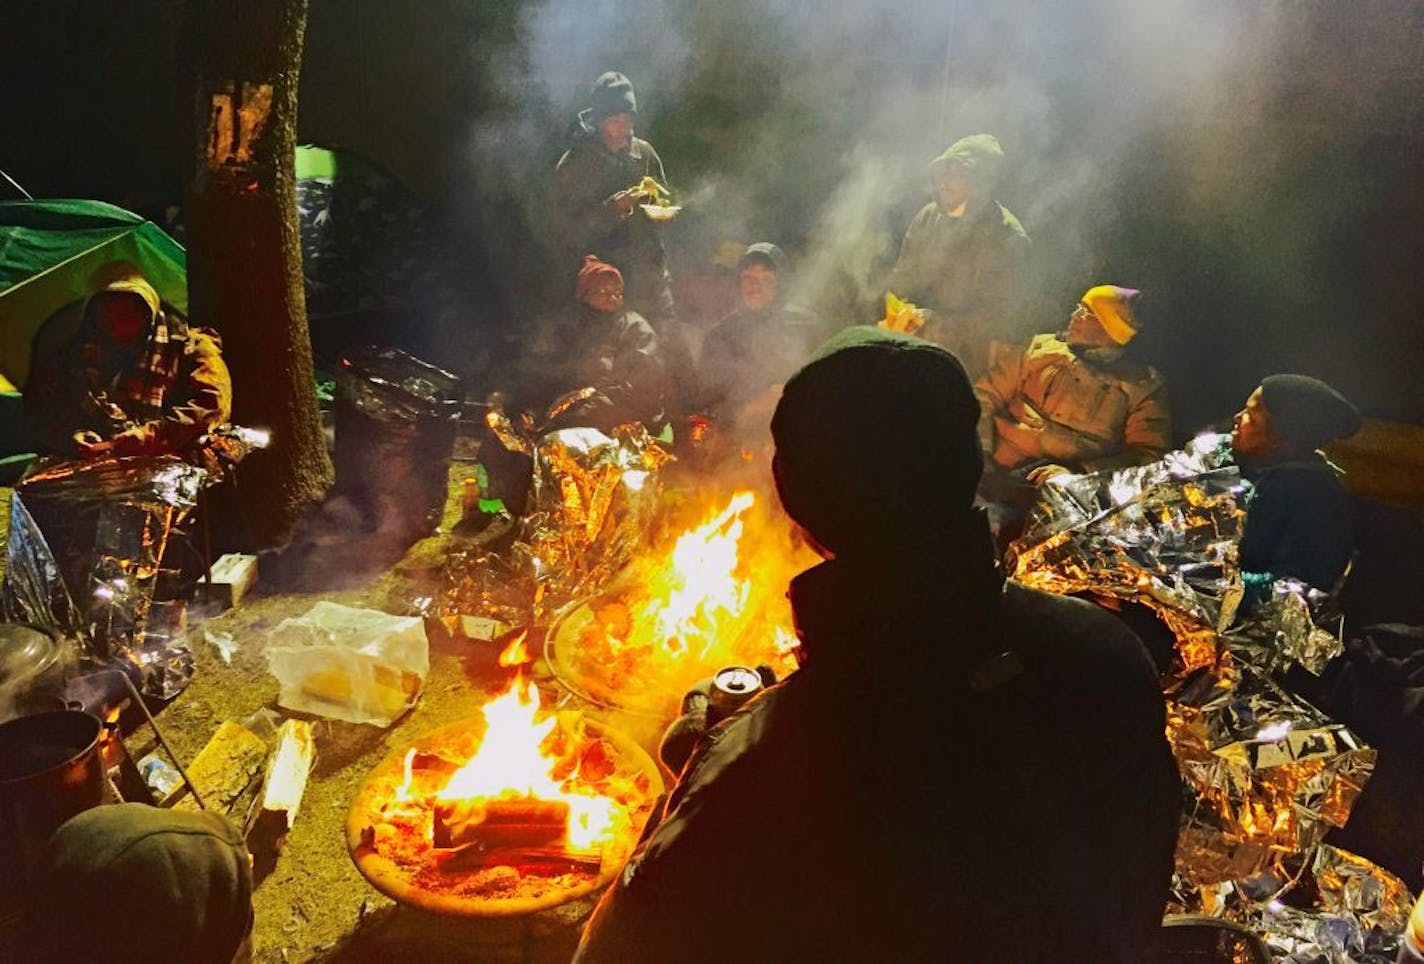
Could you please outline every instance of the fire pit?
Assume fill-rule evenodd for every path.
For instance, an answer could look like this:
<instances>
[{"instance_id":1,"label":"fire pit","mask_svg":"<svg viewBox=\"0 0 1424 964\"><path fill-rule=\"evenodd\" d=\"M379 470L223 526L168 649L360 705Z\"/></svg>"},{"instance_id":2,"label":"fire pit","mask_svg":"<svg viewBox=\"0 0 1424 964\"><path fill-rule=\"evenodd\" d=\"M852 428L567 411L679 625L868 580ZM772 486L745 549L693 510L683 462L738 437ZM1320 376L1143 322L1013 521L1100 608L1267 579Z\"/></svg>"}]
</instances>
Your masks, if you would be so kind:
<instances>
[{"instance_id":1,"label":"fire pit","mask_svg":"<svg viewBox=\"0 0 1424 964\"><path fill-rule=\"evenodd\" d=\"M575 711L541 714L537 689L519 679L506 692L486 705L483 715L436 730L386 759L374 769L350 808L346 840L356 866L374 887L397 901L441 914L475 917L512 916L547 909L595 892L608 885L626 862L664 787L653 759L628 737Z\"/></svg>"},{"instance_id":2,"label":"fire pit","mask_svg":"<svg viewBox=\"0 0 1424 964\"><path fill-rule=\"evenodd\" d=\"M780 678L795 669L796 640L784 590L791 577L815 561L810 550L794 543L787 523L759 506L753 493L742 490L709 514L704 522L680 534L666 550L634 563L608 592L569 607L557 618L546 638L546 657L561 683L593 703L667 721L677 716L685 691L726 666L769 664Z\"/></svg>"}]
</instances>

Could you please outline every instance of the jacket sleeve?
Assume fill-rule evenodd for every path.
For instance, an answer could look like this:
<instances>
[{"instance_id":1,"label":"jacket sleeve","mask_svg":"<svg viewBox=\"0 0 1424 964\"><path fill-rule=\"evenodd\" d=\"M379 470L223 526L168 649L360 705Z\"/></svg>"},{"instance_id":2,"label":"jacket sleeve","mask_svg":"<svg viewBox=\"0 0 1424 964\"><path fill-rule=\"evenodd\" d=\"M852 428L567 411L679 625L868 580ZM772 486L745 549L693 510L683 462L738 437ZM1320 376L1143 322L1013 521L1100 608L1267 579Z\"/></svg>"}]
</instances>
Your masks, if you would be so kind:
<instances>
[{"instance_id":1,"label":"jacket sleeve","mask_svg":"<svg viewBox=\"0 0 1424 964\"><path fill-rule=\"evenodd\" d=\"M902 298L919 304L923 299L923 286L925 251L925 228L928 208L920 211L911 221L902 240L899 256L887 282L887 289Z\"/></svg>"},{"instance_id":2,"label":"jacket sleeve","mask_svg":"<svg viewBox=\"0 0 1424 964\"><path fill-rule=\"evenodd\" d=\"M1169 448L1171 435L1170 412L1165 381L1154 370L1145 391L1128 412L1124 428L1124 448L1120 453L1085 461L1083 467L1085 471L1094 472L1147 464L1161 458Z\"/></svg>"},{"instance_id":3,"label":"jacket sleeve","mask_svg":"<svg viewBox=\"0 0 1424 964\"><path fill-rule=\"evenodd\" d=\"M189 330L189 341L182 367L183 381L170 391L175 403L165 410L163 417L137 425L113 437L115 455L133 455L179 452L214 427L231 419L232 388L230 375L215 337L195 328Z\"/></svg>"},{"instance_id":4,"label":"jacket sleeve","mask_svg":"<svg viewBox=\"0 0 1424 964\"><path fill-rule=\"evenodd\" d=\"M559 162L555 172L554 183L555 204L564 244L569 247L571 256L579 258L590 252L596 239L615 228L620 222L617 211L599 189L599 181L588 160L576 150L569 150Z\"/></svg>"},{"instance_id":5,"label":"jacket sleeve","mask_svg":"<svg viewBox=\"0 0 1424 964\"><path fill-rule=\"evenodd\" d=\"M622 335L614 363L614 373L620 383L622 397L613 399L634 419L646 421L660 414L663 409L666 375L657 337L650 325L640 317L632 317Z\"/></svg>"},{"instance_id":6,"label":"jacket sleeve","mask_svg":"<svg viewBox=\"0 0 1424 964\"><path fill-rule=\"evenodd\" d=\"M1238 555L1239 568L1244 572L1268 573L1274 570L1277 564L1276 555L1283 536L1290 524L1291 497L1270 473L1265 473L1247 501Z\"/></svg>"},{"instance_id":7,"label":"jacket sleeve","mask_svg":"<svg viewBox=\"0 0 1424 964\"><path fill-rule=\"evenodd\" d=\"M1023 346L995 343L991 349L990 363L987 372L975 383L974 390L979 399L981 407L979 430L981 445L986 457L991 459L997 445L997 440L994 422L996 417L1010 418L1009 404L1021 389L1023 362L1025 351Z\"/></svg>"}]
</instances>

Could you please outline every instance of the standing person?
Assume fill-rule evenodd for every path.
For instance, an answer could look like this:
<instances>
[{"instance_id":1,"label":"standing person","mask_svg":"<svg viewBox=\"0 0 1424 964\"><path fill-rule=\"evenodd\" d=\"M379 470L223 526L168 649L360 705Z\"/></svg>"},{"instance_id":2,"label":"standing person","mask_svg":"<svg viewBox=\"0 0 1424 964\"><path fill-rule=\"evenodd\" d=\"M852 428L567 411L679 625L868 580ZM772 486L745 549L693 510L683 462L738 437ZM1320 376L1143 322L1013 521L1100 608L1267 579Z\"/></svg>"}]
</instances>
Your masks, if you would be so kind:
<instances>
[{"instance_id":1,"label":"standing person","mask_svg":"<svg viewBox=\"0 0 1424 964\"><path fill-rule=\"evenodd\" d=\"M1298 374L1277 374L1264 379L1235 417L1231 439L1235 458L1253 487L1248 498L1238 560L1246 582L1256 598L1262 597L1274 578L1292 577L1321 590L1330 590L1345 571L1354 549L1352 502L1338 479L1340 472L1317 450L1331 441L1353 435L1362 426L1359 411L1335 389L1320 380Z\"/></svg>"},{"instance_id":2,"label":"standing person","mask_svg":"<svg viewBox=\"0 0 1424 964\"><path fill-rule=\"evenodd\" d=\"M571 271L588 252L618 268L624 280L629 307L646 317L664 341L670 341L676 320L666 255L657 225L639 206L649 199L638 187L646 176L667 187L667 177L662 161L650 143L633 135L638 108L632 83L623 74L612 71L602 74L593 85L588 107L580 112L571 143L559 161L555 173L555 196L561 245L567 253Z\"/></svg>"},{"instance_id":3,"label":"standing person","mask_svg":"<svg viewBox=\"0 0 1424 964\"><path fill-rule=\"evenodd\" d=\"M1164 734L1164 705L1149 658L1134 635L1093 605L1003 582L984 518L971 506L982 463L975 431L979 407L962 367L951 354L922 340L865 327L839 333L787 384L773 419L774 474L783 505L828 560L792 580L790 594L802 647L802 667L711 730L683 770L664 817L596 908L575 959L584 963L655 961L810 961L1139 962L1162 917L1172 871L1182 787Z\"/></svg>"},{"instance_id":4,"label":"standing person","mask_svg":"<svg viewBox=\"0 0 1424 964\"><path fill-rule=\"evenodd\" d=\"M972 377L983 370L990 340L1012 340L1022 297L1022 271L1029 238L1019 219L993 196L1001 175L1004 153L995 136L975 133L958 140L930 164L936 197L915 215L904 236L899 257L889 279L888 290L928 311L927 325L922 335L951 349L963 360Z\"/></svg>"},{"instance_id":5,"label":"standing person","mask_svg":"<svg viewBox=\"0 0 1424 964\"><path fill-rule=\"evenodd\" d=\"M718 419L734 423L745 414L768 420L781 386L809 357L823 336L817 317L804 309L786 302L787 256L776 244L760 241L749 246L738 262L738 304L705 337L698 370L701 385L699 405Z\"/></svg>"}]
</instances>

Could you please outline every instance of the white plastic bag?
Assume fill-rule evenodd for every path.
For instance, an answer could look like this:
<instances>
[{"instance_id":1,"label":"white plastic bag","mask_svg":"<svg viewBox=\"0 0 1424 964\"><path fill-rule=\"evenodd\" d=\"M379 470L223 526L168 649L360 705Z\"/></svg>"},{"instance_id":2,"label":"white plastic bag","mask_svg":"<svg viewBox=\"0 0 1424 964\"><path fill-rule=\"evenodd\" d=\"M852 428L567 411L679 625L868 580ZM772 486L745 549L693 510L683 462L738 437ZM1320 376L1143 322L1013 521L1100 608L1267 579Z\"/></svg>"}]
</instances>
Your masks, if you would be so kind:
<instances>
[{"instance_id":1,"label":"white plastic bag","mask_svg":"<svg viewBox=\"0 0 1424 964\"><path fill-rule=\"evenodd\" d=\"M322 601L301 617L284 620L271 634L266 649L269 669L281 685L278 703L286 709L351 722L388 726L415 704L429 670L428 641L420 617L397 617L378 611L359 609Z\"/></svg>"}]
</instances>

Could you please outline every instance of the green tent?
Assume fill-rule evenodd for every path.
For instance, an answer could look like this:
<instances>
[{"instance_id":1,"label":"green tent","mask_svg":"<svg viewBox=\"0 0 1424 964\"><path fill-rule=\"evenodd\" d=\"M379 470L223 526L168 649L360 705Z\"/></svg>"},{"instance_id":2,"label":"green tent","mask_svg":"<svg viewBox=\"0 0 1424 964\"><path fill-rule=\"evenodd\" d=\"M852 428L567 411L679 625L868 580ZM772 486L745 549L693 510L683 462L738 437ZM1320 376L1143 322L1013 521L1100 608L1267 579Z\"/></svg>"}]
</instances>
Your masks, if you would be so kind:
<instances>
[{"instance_id":1,"label":"green tent","mask_svg":"<svg viewBox=\"0 0 1424 964\"><path fill-rule=\"evenodd\" d=\"M122 208L96 200L0 200L0 375L17 385L23 385L29 374L32 348L36 332L57 310L86 296L90 278L100 266L113 261L129 261L139 268L165 301L187 314L186 257L184 249L156 225Z\"/></svg>"}]
</instances>

